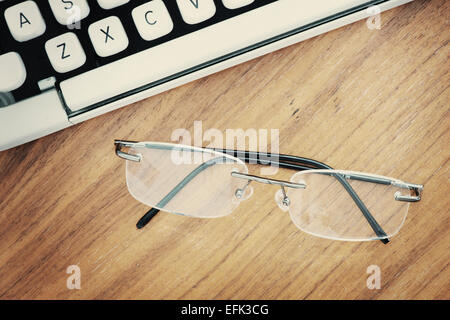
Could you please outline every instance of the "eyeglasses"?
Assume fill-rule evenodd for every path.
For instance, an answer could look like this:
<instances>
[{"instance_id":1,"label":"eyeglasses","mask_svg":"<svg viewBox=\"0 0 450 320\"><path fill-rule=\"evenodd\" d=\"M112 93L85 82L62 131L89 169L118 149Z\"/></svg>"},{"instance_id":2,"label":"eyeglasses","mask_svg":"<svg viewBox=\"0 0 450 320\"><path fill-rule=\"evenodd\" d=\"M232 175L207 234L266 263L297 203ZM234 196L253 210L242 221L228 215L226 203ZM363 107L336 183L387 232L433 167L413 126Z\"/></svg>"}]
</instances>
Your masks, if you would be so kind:
<instances>
[{"instance_id":1,"label":"eyeglasses","mask_svg":"<svg viewBox=\"0 0 450 320\"><path fill-rule=\"evenodd\" d=\"M160 210L176 214L199 218L214 218L226 216L234 211L242 201L249 199L253 193L252 183L260 183L278 186L279 190L275 195L275 201L283 211L288 211L293 222L302 231L316 236L335 240L358 241L380 240L385 243L400 230L406 218L410 203L420 201L423 185L406 183L396 179L371 174L333 169L326 164L310 159L287 155L234 150L199 148L176 144L152 142L136 142L115 140L116 155L126 160L126 179L129 192L136 199L152 208L136 223L139 229L145 226ZM288 182L249 174L246 163L274 166L297 171Z\"/></svg>"}]
</instances>

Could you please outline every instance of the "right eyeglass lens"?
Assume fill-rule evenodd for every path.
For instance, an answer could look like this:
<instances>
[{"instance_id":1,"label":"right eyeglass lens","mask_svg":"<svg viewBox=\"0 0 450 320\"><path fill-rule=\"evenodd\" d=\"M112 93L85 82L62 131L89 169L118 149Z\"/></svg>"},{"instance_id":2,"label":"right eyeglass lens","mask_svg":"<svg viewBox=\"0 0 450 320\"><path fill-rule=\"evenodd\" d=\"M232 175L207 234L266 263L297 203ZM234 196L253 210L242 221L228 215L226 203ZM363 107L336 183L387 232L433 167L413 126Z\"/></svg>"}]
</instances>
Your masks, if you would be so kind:
<instances>
[{"instance_id":1,"label":"right eyeglass lens","mask_svg":"<svg viewBox=\"0 0 450 320\"><path fill-rule=\"evenodd\" d=\"M358 241L375 240L391 237L399 231L407 215L409 203L395 200L395 194L399 191L403 193L408 191L386 183L390 178L348 171L320 170L313 170L298 173L293 176L291 182L306 183L306 189L289 189L287 193L291 203L289 209L291 217L296 226L306 232L318 236L338 240ZM381 227L387 236L377 235L347 190L350 185L373 217ZM347 189L341 181L347 181Z\"/></svg>"},{"instance_id":2,"label":"right eyeglass lens","mask_svg":"<svg viewBox=\"0 0 450 320\"><path fill-rule=\"evenodd\" d=\"M135 154L140 154L142 158L140 162L127 161L126 169L127 185L130 193L139 201L151 207L173 213L196 217L210 218L224 216L231 213L238 205L240 201L236 196L236 190L245 189L246 181L231 176L232 171L247 173L247 167L241 160L224 154L204 149L172 144L154 143L145 143L146 147L131 148L128 153Z\"/></svg>"}]
</instances>

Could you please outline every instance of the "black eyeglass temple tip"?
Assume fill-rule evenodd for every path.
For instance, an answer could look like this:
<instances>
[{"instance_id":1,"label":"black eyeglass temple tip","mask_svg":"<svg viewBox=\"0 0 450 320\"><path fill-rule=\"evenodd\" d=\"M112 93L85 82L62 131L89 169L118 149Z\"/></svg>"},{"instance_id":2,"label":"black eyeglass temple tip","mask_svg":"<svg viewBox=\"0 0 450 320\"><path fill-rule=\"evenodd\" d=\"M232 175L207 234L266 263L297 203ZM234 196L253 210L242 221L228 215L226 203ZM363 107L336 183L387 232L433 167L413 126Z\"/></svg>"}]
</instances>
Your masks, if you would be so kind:
<instances>
[{"instance_id":1,"label":"black eyeglass temple tip","mask_svg":"<svg viewBox=\"0 0 450 320\"><path fill-rule=\"evenodd\" d=\"M136 225L137 229L141 229L147 225L156 214L158 214L160 210L153 208L152 208L138 221Z\"/></svg>"}]
</instances>

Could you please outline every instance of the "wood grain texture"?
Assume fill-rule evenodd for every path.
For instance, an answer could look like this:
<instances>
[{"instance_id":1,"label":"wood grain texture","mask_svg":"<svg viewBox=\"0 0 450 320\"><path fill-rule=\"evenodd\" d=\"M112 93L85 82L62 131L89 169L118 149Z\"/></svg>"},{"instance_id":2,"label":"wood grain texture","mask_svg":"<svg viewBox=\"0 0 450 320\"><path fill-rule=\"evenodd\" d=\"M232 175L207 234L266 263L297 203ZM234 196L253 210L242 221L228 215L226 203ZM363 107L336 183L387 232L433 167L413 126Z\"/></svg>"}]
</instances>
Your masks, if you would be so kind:
<instances>
[{"instance_id":1,"label":"wood grain texture","mask_svg":"<svg viewBox=\"0 0 450 320\"><path fill-rule=\"evenodd\" d=\"M382 30L368 30L364 20L178 88L0 154L0 298L95 299L119 298L158 299L401 299L449 299L449 227L450 77L449 72L450 2L444 0L417 1L382 14ZM144 141L169 141L174 128L185 128L192 131L194 120L203 120L203 129L280 129L280 152L315 158L336 168L375 173L426 185L422 201L411 206L405 225L390 244L339 242L316 238L299 231L273 201L274 187L255 185L255 195L227 218L200 220L161 213L147 227L138 231L134 225L147 208L133 199L126 187L123 161L114 156L113 140L117 138ZM81 290L67 290L66 267L79 264L82 274ZM382 290L368 290L366 268L374 264L380 266L382 273ZM287 178L292 172L279 171L278 178Z\"/></svg>"}]
</instances>

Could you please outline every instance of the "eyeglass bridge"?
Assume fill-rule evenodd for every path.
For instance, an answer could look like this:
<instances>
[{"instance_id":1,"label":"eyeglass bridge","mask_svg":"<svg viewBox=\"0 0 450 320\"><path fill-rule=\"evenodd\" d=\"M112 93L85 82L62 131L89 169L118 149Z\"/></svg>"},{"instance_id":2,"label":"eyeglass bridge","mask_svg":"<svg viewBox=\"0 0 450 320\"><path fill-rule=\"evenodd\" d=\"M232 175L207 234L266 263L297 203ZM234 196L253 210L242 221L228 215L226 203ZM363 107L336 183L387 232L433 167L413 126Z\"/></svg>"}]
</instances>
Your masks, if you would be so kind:
<instances>
[{"instance_id":1,"label":"eyeglass bridge","mask_svg":"<svg viewBox=\"0 0 450 320\"><path fill-rule=\"evenodd\" d=\"M261 183L280 186L282 194L281 204L285 207L289 207L291 202L286 193L285 189L286 187L290 188L299 189L306 189L306 184L301 183L297 183L286 181L274 179L267 178L253 175L246 174L233 171L230 176L241 179L244 179L248 181L246 185L242 188L236 190L235 195L237 199L242 199L244 193L249 184L253 181Z\"/></svg>"},{"instance_id":2,"label":"eyeglass bridge","mask_svg":"<svg viewBox=\"0 0 450 320\"><path fill-rule=\"evenodd\" d=\"M267 184L274 185L278 185L284 187L292 188L297 189L306 189L306 184L301 183L297 183L286 181L274 179L267 178L253 175L241 173L234 171L232 173L231 171L231 176L236 178Z\"/></svg>"}]
</instances>

